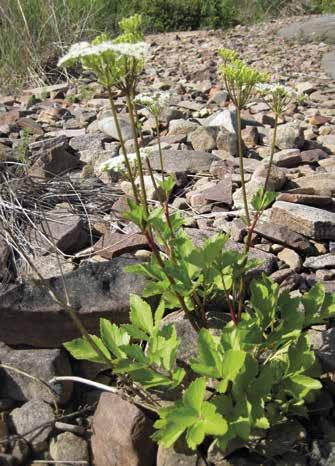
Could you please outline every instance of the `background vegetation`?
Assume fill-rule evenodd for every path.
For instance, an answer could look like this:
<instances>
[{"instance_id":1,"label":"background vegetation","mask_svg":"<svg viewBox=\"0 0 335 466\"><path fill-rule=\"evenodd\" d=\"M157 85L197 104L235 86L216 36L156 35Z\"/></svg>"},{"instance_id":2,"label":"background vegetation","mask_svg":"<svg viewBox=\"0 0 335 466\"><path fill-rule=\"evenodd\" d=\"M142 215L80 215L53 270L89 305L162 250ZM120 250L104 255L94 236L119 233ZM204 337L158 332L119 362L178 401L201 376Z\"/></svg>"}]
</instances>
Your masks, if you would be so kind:
<instances>
[{"instance_id":1,"label":"background vegetation","mask_svg":"<svg viewBox=\"0 0 335 466\"><path fill-rule=\"evenodd\" d=\"M122 17L137 13L143 14L146 32L156 32L185 30L203 28L225 28L239 23L244 24L283 14L294 14L306 12L335 12L335 0L302 0L293 2L289 0L88 0L0 0L0 90L12 89L28 81L36 85L42 85L54 78L56 57L71 43L92 37L98 33L104 31L115 33L118 20Z\"/></svg>"}]
</instances>

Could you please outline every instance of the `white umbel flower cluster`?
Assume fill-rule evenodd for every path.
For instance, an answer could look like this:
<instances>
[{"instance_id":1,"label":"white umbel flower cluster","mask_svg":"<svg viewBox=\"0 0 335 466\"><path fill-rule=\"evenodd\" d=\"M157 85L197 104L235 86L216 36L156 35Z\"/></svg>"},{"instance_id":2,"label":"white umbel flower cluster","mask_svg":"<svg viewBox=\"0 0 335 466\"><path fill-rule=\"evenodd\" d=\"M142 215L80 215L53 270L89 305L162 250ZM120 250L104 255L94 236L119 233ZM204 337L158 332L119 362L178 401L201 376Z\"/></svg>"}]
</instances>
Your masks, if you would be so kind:
<instances>
[{"instance_id":1,"label":"white umbel flower cluster","mask_svg":"<svg viewBox=\"0 0 335 466\"><path fill-rule=\"evenodd\" d=\"M58 66L62 66L85 57L98 57L107 52L112 52L116 54L116 56L124 56L131 57L139 61L141 60L145 60L149 53L149 45L144 42L130 43L122 43L116 44L111 41L106 41L96 45L86 42L82 42L74 44L71 46L67 54L58 60Z\"/></svg>"},{"instance_id":2,"label":"white umbel flower cluster","mask_svg":"<svg viewBox=\"0 0 335 466\"><path fill-rule=\"evenodd\" d=\"M300 95L292 88L278 83L260 83L256 85L256 90L262 95L266 95L273 94L282 95L294 99L292 98L296 98Z\"/></svg>"},{"instance_id":3,"label":"white umbel flower cluster","mask_svg":"<svg viewBox=\"0 0 335 466\"><path fill-rule=\"evenodd\" d=\"M171 95L167 92L158 91L152 94L146 93L140 94L135 97L134 102L137 104L141 105L149 110L151 114L155 116L159 116L162 111L167 107L170 101Z\"/></svg>"},{"instance_id":4,"label":"white umbel flower cluster","mask_svg":"<svg viewBox=\"0 0 335 466\"><path fill-rule=\"evenodd\" d=\"M123 155L120 155L107 160L100 165L99 171L104 172L121 172L126 170L125 159ZM149 157L152 152L151 148L141 148L140 151L140 156L143 161L148 157ZM131 153L127 155L127 156L131 166L132 166L136 163L137 157L136 153Z\"/></svg>"}]
</instances>

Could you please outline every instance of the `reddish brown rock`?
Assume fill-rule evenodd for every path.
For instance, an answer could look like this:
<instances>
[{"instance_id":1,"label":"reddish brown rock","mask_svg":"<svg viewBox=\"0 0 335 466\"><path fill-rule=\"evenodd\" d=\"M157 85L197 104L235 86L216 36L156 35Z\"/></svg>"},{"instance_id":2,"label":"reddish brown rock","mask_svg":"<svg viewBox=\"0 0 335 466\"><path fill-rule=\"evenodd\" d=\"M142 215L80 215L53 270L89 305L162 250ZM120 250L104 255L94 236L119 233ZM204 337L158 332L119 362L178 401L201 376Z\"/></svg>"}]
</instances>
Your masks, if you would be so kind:
<instances>
[{"instance_id":1,"label":"reddish brown rock","mask_svg":"<svg viewBox=\"0 0 335 466\"><path fill-rule=\"evenodd\" d=\"M150 436L153 432L153 421L146 416L142 410L117 395L109 393L103 393L100 398L98 406L93 419L93 433L92 440L93 460L95 466L153 466L156 454L156 447Z\"/></svg>"},{"instance_id":2,"label":"reddish brown rock","mask_svg":"<svg viewBox=\"0 0 335 466\"><path fill-rule=\"evenodd\" d=\"M97 254L102 257L107 259L111 259L120 255L124 253L131 252L148 247L147 242L144 235L136 233L134 234L124 234L117 232L112 232L108 231L105 235L101 237L99 241L94 245L94 249Z\"/></svg>"},{"instance_id":3,"label":"reddish brown rock","mask_svg":"<svg viewBox=\"0 0 335 466\"><path fill-rule=\"evenodd\" d=\"M18 119L16 123L20 128L28 130L29 133L40 136L44 134L44 130L42 128L36 121L31 118L25 117L23 117Z\"/></svg>"},{"instance_id":4,"label":"reddish brown rock","mask_svg":"<svg viewBox=\"0 0 335 466\"><path fill-rule=\"evenodd\" d=\"M206 200L211 201L222 203L231 206L232 204L232 181L231 176L225 176L224 179L214 186L207 189L202 192L202 194Z\"/></svg>"},{"instance_id":5,"label":"reddish brown rock","mask_svg":"<svg viewBox=\"0 0 335 466\"><path fill-rule=\"evenodd\" d=\"M311 194L289 193L280 193L277 197L277 201L284 201L288 202L308 205L315 206L323 206L332 204L332 198L327 196L321 196Z\"/></svg>"}]
</instances>

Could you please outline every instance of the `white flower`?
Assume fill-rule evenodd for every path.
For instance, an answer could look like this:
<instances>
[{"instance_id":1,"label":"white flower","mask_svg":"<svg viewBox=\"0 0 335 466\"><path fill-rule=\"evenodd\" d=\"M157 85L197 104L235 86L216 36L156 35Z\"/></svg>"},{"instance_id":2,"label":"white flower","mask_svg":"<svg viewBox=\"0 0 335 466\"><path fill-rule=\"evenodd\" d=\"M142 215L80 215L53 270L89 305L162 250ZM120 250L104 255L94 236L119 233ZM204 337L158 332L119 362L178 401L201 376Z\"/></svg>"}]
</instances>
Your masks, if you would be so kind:
<instances>
[{"instance_id":1,"label":"white flower","mask_svg":"<svg viewBox=\"0 0 335 466\"><path fill-rule=\"evenodd\" d=\"M149 52L149 45L143 42L133 43L124 43L116 44L111 41L105 41L95 45L86 42L82 42L74 44L71 46L67 54L58 60L58 66L61 66L70 61L90 56L93 57L97 57L106 52L114 52L116 55L133 57L137 60L142 60L146 58Z\"/></svg>"},{"instance_id":2,"label":"white flower","mask_svg":"<svg viewBox=\"0 0 335 466\"><path fill-rule=\"evenodd\" d=\"M99 171L103 172L107 172L111 171L113 172L126 171L126 165L124 155L120 155L107 160L100 165ZM152 150L148 148L140 148L140 156L143 160L151 154ZM132 166L136 163L137 157L136 153L131 153L126 156L131 166Z\"/></svg>"},{"instance_id":3,"label":"white flower","mask_svg":"<svg viewBox=\"0 0 335 466\"><path fill-rule=\"evenodd\" d=\"M276 83L270 84L272 83L260 83L255 86L257 90L260 94L264 95L268 94L279 95L287 97L292 98L298 97L298 94L293 88Z\"/></svg>"},{"instance_id":4,"label":"white flower","mask_svg":"<svg viewBox=\"0 0 335 466\"><path fill-rule=\"evenodd\" d=\"M92 45L87 42L80 42L72 45L67 53L63 57L59 59L58 64L58 66L61 66L69 61L73 60L77 60L80 58L91 54L91 46Z\"/></svg>"},{"instance_id":5,"label":"white flower","mask_svg":"<svg viewBox=\"0 0 335 466\"><path fill-rule=\"evenodd\" d=\"M168 106L170 99L170 94L167 92L157 92L152 94L140 94L135 97L134 102L143 106L149 110L154 116L159 116L162 111Z\"/></svg>"},{"instance_id":6,"label":"white flower","mask_svg":"<svg viewBox=\"0 0 335 466\"><path fill-rule=\"evenodd\" d=\"M138 42L136 43L123 43L113 44L113 50L118 54L127 56L135 58L137 60L141 60L146 59L149 53L150 46L144 42Z\"/></svg>"}]
</instances>

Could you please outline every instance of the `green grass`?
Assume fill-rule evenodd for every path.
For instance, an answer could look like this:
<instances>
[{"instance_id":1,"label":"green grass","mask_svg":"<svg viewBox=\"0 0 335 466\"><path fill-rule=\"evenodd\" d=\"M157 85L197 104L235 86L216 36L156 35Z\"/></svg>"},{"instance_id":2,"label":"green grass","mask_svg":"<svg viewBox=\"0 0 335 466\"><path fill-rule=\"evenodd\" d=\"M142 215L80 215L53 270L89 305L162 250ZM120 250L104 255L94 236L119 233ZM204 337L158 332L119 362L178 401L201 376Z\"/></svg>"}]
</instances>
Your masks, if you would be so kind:
<instances>
[{"instance_id":1,"label":"green grass","mask_svg":"<svg viewBox=\"0 0 335 466\"><path fill-rule=\"evenodd\" d=\"M269 16L276 16L286 11L293 13L301 13L304 9L299 7L300 3L289 0L0 0L0 90L8 92L25 84L40 85L54 81L57 75L55 65L57 58L71 43L90 38L104 31L116 34L118 19L138 12L143 15L146 32L156 32L199 29L200 28L225 28L238 23L244 24L261 20ZM335 11L335 0L310 0L315 11Z\"/></svg>"}]
</instances>

